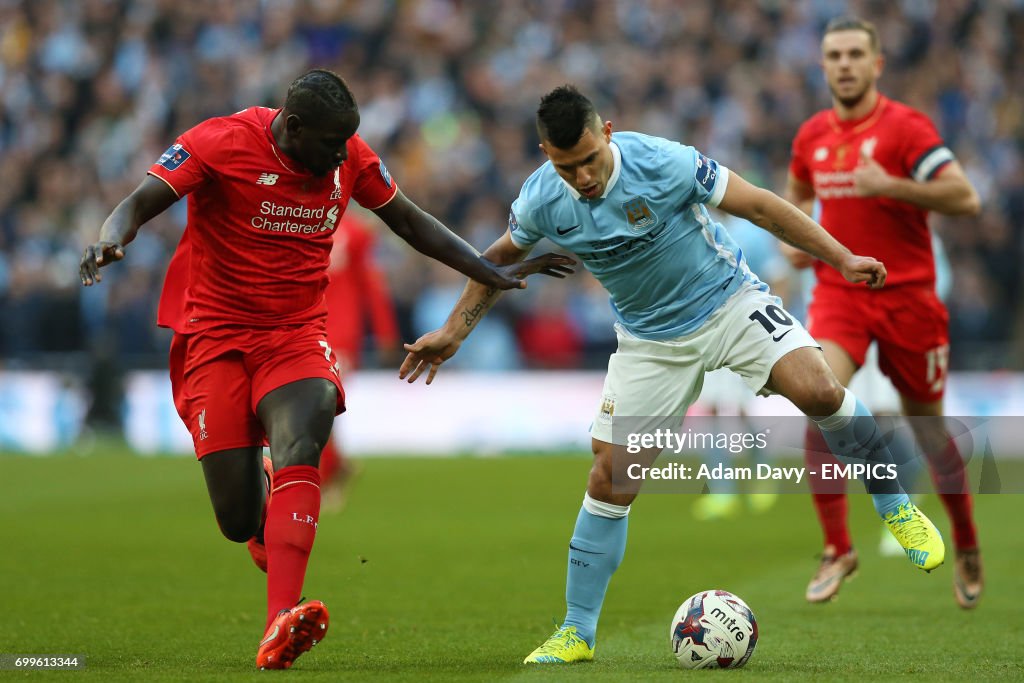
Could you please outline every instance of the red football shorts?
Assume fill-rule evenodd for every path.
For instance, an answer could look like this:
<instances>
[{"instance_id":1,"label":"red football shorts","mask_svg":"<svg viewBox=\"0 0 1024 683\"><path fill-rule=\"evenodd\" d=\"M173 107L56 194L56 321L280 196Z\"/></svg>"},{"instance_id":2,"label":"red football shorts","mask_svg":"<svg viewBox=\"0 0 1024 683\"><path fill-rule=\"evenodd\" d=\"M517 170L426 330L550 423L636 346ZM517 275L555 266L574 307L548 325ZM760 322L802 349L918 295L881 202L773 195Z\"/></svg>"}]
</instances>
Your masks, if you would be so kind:
<instances>
[{"instance_id":1,"label":"red football shorts","mask_svg":"<svg viewBox=\"0 0 1024 683\"><path fill-rule=\"evenodd\" d=\"M177 412L191 433L198 458L220 450L266 445L266 433L256 413L256 408L262 398L275 389L300 379L323 378L332 382L338 389L336 413L344 412L344 395L334 354L327 342L323 325L313 325L266 330L231 327L211 329L191 334L175 334L171 344L169 364L173 396Z\"/></svg>"},{"instance_id":2,"label":"red football shorts","mask_svg":"<svg viewBox=\"0 0 1024 683\"><path fill-rule=\"evenodd\" d=\"M901 395L918 402L932 402L943 398L947 373L949 344L948 325L948 312L931 287L904 286L877 290L857 289L818 284L815 288L808 311L807 329L815 339L837 342L860 367L864 362L867 349L873 339L878 344L880 369L891 381Z\"/></svg>"}]
</instances>

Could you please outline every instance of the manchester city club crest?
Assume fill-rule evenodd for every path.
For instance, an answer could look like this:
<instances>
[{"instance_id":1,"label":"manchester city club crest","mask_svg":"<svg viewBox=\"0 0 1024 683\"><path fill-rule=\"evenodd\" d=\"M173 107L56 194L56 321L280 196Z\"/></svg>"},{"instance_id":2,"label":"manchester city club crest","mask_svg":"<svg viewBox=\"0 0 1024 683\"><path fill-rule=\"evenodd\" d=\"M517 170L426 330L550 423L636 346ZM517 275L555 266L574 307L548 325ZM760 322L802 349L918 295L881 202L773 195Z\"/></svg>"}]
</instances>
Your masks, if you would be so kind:
<instances>
[{"instance_id":1,"label":"manchester city club crest","mask_svg":"<svg viewBox=\"0 0 1024 683\"><path fill-rule=\"evenodd\" d=\"M631 229L638 232L646 230L656 225L658 221L657 215L651 210L645 197L635 197L624 202L622 206Z\"/></svg>"}]
</instances>

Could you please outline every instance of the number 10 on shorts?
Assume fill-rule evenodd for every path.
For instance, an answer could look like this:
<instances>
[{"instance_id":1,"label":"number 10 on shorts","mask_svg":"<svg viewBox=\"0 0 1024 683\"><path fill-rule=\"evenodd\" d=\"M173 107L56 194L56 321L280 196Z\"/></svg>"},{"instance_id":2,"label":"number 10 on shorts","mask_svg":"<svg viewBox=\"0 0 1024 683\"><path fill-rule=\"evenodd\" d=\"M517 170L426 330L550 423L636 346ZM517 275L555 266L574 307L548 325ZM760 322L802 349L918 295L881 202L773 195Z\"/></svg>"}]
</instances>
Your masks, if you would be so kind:
<instances>
[{"instance_id":1,"label":"number 10 on shorts","mask_svg":"<svg viewBox=\"0 0 1024 683\"><path fill-rule=\"evenodd\" d=\"M780 307L772 304L765 307L764 312L756 310L747 317L751 320L759 323L772 338L773 342L779 342L792 330L792 326L794 322L793 318ZM776 334L780 327L785 328L789 328Z\"/></svg>"}]
</instances>

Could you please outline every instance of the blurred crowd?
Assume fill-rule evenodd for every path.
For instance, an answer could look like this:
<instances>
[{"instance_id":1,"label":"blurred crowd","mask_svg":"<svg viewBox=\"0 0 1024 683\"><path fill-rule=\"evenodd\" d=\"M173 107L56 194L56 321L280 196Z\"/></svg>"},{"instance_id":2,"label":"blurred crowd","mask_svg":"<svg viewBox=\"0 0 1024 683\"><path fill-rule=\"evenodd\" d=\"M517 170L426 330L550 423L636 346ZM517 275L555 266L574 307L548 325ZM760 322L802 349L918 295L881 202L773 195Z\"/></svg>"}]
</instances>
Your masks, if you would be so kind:
<instances>
[{"instance_id":1,"label":"blurred crowd","mask_svg":"<svg viewBox=\"0 0 1024 683\"><path fill-rule=\"evenodd\" d=\"M792 136L806 116L831 104L818 66L821 29L836 14L855 13L879 25L887 63L881 90L930 114L980 192L985 209L979 218L933 220L952 262L952 365L959 369L1022 368L1023 324L1020 267L1024 247L1024 0L914 0L690 0L377 0L0 0L0 365L37 364L59 357L117 358L122 364L160 365L169 342L168 332L154 327L156 303L166 265L184 226L184 201L142 229L123 263L104 271L103 285L85 290L78 284L77 265L82 248L96 239L103 219L179 134L203 119L257 104L279 106L290 81L310 66L334 68L346 78L361 105L361 135L379 152L405 193L481 249L505 230L509 205L526 176L543 160L536 143L532 117L541 94L568 81L590 95L617 130L637 130L690 143L757 184L782 191ZM607 298L585 272L567 281L532 282L529 291L505 297L457 360L484 368L603 366L614 343ZM461 277L411 252L380 227L376 253L395 298L402 338L408 340L441 323L462 287ZM772 280L786 281L787 273L773 266ZM773 250L771 241L758 240L757 250Z\"/></svg>"}]
</instances>

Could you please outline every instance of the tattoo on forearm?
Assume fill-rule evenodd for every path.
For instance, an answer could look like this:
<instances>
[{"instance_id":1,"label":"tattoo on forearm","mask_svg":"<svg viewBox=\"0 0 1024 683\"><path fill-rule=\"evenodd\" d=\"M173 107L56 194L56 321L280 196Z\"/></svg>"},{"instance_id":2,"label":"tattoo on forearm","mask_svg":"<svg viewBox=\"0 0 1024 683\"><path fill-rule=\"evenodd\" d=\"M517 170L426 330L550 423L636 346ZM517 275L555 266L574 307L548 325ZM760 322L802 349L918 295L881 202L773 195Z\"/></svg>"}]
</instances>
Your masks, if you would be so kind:
<instances>
[{"instance_id":1,"label":"tattoo on forearm","mask_svg":"<svg viewBox=\"0 0 1024 683\"><path fill-rule=\"evenodd\" d=\"M803 249L802 245L796 243L788 237L784 228L776 222L770 222L769 229L777 238L793 247Z\"/></svg>"},{"instance_id":2,"label":"tattoo on forearm","mask_svg":"<svg viewBox=\"0 0 1024 683\"><path fill-rule=\"evenodd\" d=\"M462 318L466 327L472 327L490 306L492 302L492 297L499 291L495 286L487 289L482 300L479 301L476 305L471 308L464 309L461 313Z\"/></svg>"}]
</instances>

